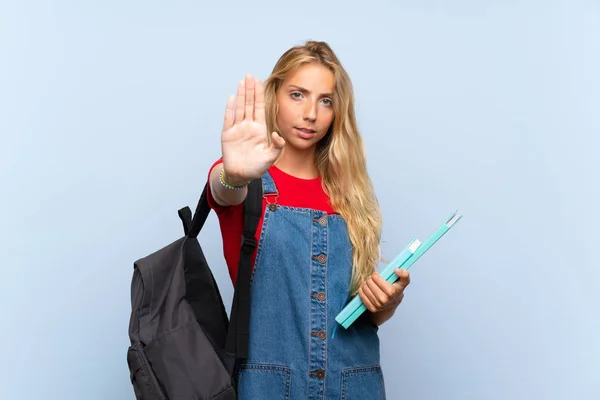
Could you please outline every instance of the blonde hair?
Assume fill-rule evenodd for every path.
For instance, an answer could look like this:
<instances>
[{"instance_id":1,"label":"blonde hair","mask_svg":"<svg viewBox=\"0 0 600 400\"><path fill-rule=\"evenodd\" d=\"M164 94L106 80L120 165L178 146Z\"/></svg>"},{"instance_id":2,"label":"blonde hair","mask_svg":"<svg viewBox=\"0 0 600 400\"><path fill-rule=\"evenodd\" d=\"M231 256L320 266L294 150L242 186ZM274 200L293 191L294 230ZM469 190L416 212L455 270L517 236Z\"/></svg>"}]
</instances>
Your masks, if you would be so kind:
<instances>
[{"instance_id":1,"label":"blonde hair","mask_svg":"<svg viewBox=\"0 0 600 400\"><path fill-rule=\"evenodd\" d=\"M344 218L348 227L349 238L353 247L351 292L355 293L362 284L374 271L380 260L381 212L366 165L366 155L363 141L357 127L354 106L354 96L351 80L330 46L326 42L308 41L302 46L292 47L281 56L269 77L265 82L265 95L267 132L279 132L276 122L277 108L276 95L283 81L302 65L317 62L331 70L335 78L335 88L333 96L334 120L327 134L317 145L316 156L316 166L321 176L325 192L329 195L332 207Z\"/></svg>"}]
</instances>

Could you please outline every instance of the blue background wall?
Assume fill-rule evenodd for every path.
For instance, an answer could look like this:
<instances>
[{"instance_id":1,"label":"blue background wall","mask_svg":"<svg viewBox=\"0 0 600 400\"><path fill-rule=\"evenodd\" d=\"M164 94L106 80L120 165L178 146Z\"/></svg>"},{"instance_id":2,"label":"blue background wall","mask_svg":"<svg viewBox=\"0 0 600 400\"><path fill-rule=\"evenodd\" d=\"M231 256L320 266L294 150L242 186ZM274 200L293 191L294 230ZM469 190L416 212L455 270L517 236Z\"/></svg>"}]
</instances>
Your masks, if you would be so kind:
<instances>
[{"instance_id":1,"label":"blue background wall","mask_svg":"<svg viewBox=\"0 0 600 400\"><path fill-rule=\"evenodd\" d=\"M311 38L330 42L355 82L359 123L367 144L370 168L385 216L383 257L392 258L414 235L424 239L457 207L465 218L411 270L412 282L398 314L381 329L383 363L389 399L600 399L600 274L598 266L600 107L600 7L597 1L372 1L353 6L346 2L229 2L219 5L189 1L3 1L0 5L0 264L1 330L0 399L133 399L125 358L128 343L129 289L133 261L177 238L182 233L176 209L196 203L210 165L219 156L221 123L226 100L247 71L265 80L278 57L289 47ZM222 256L217 221L212 215L201 237L229 307L232 293Z\"/></svg>"}]
</instances>

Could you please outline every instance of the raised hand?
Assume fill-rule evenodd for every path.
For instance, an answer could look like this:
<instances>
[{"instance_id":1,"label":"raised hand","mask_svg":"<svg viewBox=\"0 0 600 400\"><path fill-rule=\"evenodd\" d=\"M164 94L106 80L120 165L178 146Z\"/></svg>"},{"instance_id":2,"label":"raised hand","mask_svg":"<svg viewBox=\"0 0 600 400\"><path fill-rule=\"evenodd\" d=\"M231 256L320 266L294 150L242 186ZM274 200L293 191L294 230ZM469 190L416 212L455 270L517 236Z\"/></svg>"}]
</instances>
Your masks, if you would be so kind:
<instances>
[{"instance_id":1,"label":"raised hand","mask_svg":"<svg viewBox=\"0 0 600 400\"><path fill-rule=\"evenodd\" d=\"M276 160L285 144L285 140L276 133L271 133L271 144L268 140L265 113L264 86L260 80L255 80L251 75L247 75L244 81L239 82L237 93L237 97L232 96L228 99L221 140L222 145L223 167L229 184L236 185L242 185L253 179L260 178L264 173Z\"/></svg>"}]
</instances>

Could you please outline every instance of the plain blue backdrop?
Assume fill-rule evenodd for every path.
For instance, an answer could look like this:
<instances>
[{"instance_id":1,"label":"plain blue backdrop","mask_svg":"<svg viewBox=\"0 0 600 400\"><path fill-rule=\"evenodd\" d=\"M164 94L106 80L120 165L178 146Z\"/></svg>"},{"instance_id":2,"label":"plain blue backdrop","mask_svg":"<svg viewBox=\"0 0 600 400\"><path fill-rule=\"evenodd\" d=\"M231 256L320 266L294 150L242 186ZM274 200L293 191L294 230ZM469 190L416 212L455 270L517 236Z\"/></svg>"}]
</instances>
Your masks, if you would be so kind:
<instances>
[{"instance_id":1,"label":"plain blue backdrop","mask_svg":"<svg viewBox=\"0 0 600 400\"><path fill-rule=\"evenodd\" d=\"M600 7L598 1L452 1L286 2L268 1L212 3L195 1L45 1L3 0L0 4L0 264L1 330L0 399L39 399L133 399L125 357L128 344L129 292L133 262L182 235L176 209L196 203L211 163L220 156L220 132L226 100L247 71L265 80L279 56L288 48L309 39L328 40L349 72L355 86L359 124L366 142L369 166L384 213L383 256L390 259L414 236L426 238L457 208L465 215L461 222L411 269L412 282L395 317L381 328L382 358L389 399L412 400L600 399L599 167L600 163ZM212 215L200 237L229 307L233 290L225 269L216 218Z\"/></svg>"}]
</instances>

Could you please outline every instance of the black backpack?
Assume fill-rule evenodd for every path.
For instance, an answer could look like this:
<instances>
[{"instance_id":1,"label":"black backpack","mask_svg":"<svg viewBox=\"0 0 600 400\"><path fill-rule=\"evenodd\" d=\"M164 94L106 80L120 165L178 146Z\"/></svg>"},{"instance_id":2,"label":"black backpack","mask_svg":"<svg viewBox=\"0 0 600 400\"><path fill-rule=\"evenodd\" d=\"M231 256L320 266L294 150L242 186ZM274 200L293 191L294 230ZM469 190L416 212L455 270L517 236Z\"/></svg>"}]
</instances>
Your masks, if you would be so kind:
<instances>
[{"instance_id":1,"label":"black backpack","mask_svg":"<svg viewBox=\"0 0 600 400\"><path fill-rule=\"evenodd\" d=\"M181 208L178 213L183 223L185 235L169 245L135 262L131 288L132 310L129 325L129 336L131 344L127 352L127 361L136 400L236 400L235 374L240 361L248 357L248 338L250 301L251 257L256 246L255 231L262 213L262 185L259 179L250 184L244 206L244 231L241 241L241 253L238 273L231 312L231 321L227 316L220 292L197 239L210 211L207 199L208 182L205 187L193 217L188 207Z\"/></svg>"}]
</instances>

